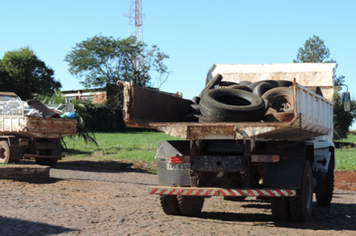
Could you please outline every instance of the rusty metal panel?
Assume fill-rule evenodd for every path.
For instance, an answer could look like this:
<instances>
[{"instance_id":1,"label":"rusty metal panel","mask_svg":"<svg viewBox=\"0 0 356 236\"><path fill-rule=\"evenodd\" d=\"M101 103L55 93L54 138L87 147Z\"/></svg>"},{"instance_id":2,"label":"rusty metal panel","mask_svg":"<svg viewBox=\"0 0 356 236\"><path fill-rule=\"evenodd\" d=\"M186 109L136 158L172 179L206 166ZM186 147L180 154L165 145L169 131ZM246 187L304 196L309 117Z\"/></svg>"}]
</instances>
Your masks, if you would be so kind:
<instances>
[{"instance_id":1,"label":"rusty metal panel","mask_svg":"<svg viewBox=\"0 0 356 236\"><path fill-rule=\"evenodd\" d=\"M158 90L147 88L139 87L132 84L124 83L124 120L127 126L131 127L152 128L150 123L155 122L182 122L185 116L194 111L191 106L192 101L181 98L179 95L162 92Z\"/></svg>"},{"instance_id":2,"label":"rusty metal panel","mask_svg":"<svg viewBox=\"0 0 356 236\"><path fill-rule=\"evenodd\" d=\"M75 134L76 132L76 123L77 123L75 119L47 118L37 117L23 116L19 116L15 117L1 117L0 124L0 135L17 135L29 137L46 138L59 138Z\"/></svg>"}]
</instances>

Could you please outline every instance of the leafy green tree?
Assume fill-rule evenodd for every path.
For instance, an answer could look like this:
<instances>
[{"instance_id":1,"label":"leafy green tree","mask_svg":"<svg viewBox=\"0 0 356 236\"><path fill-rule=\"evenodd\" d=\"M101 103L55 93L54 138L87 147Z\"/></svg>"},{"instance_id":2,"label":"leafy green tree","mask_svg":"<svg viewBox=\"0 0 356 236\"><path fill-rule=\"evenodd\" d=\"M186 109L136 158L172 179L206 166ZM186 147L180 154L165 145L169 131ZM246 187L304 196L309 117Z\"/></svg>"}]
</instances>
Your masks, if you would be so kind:
<instances>
[{"instance_id":1,"label":"leafy green tree","mask_svg":"<svg viewBox=\"0 0 356 236\"><path fill-rule=\"evenodd\" d=\"M304 47L300 47L298 51L297 58L292 61L295 63L301 63L305 62L310 63L329 63L336 62L332 59L328 60L330 56L330 52L328 48L325 46L324 41L317 36L313 35L313 37L311 37L305 42Z\"/></svg>"},{"instance_id":2,"label":"leafy green tree","mask_svg":"<svg viewBox=\"0 0 356 236\"><path fill-rule=\"evenodd\" d=\"M106 88L108 95L107 105L117 109L121 109L121 104L120 91L116 84L117 80L126 81L133 81L136 85L144 87L151 85L151 79L150 72L158 73L161 77L169 73L167 68L163 63L164 60L169 58L166 54L162 53L156 45L149 49L146 44L137 41L135 37L131 37L123 39L115 39L112 37L106 37L99 35L88 39L79 43L66 55L65 60L69 65L69 72L77 77L86 88Z\"/></svg>"},{"instance_id":3,"label":"leafy green tree","mask_svg":"<svg viewBox=\"0 0 356 236\"><path fill-rule=\"evenodd\" d=\"M62 87L60 83L54 79L54 71L50 68L46 66L46 64L35 55L34 51L27 47L26 47L19 50L6 52L1 61L0 62L0 87L2 91L14 92L25 100L33 97L34 93L46 95L51 95L54 91L59 89Z\"/></svg>"},{"instance_id":4,"label":"leafy green tree","mask_svg":"<svg viewBox=\"0 0 356 236\"><path fill-rule=\"evenodd\" d=\"M355 100L352 100L351 105L351 112L345 112L344 110L339 91L341 90L339 86L343 84L345 80L345 76L336 76L335 74L334 80L335 86L334 99L334 109L333 107L334 115L334 139L339 139L346 138L348 133L349 128L352 124L354 119L356 116L356 104ZM330 55L330 51L329 50L321 39L317 36L313 35L314 36L305 41L304 47L299 48L297 58L292 61L295 63L337 63L333 59L329 59Z\"/></svg>"}]
</instances>

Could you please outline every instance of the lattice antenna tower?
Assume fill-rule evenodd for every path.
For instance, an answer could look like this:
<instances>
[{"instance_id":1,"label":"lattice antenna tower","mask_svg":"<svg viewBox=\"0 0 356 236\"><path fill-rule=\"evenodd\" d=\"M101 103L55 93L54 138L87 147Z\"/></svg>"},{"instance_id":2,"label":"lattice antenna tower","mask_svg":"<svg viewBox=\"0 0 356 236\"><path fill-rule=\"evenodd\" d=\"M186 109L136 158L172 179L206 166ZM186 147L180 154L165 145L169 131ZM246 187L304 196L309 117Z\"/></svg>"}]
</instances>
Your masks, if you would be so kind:
<instances>
[{"instance_id":1,"label":"lattice antenna tower","mask_svg":"<svg viewBox=\"0 0 356 236\"><path fill-rule=\"evenodd\" d=\"M130 10L128 18L129 18L129 36L134 35L135 35L139 43L143 41L143 29L142 31L143 23L142 4L142 0L130 0Z\"/></svg>"}]
</instances>

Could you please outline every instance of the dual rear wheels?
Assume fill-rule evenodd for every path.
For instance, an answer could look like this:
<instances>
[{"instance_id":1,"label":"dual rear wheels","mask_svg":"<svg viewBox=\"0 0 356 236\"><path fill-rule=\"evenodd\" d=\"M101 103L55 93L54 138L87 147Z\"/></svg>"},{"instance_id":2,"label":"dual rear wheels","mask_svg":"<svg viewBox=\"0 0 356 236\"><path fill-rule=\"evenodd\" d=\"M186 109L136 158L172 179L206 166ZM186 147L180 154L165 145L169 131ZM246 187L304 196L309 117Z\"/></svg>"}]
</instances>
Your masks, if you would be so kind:
<instances>
[{"instance_id":1,"label":"dual rear wheels","mask_svg":"<svg viewBox=\"0 0 356 236\"><path fill-rule=\"evenodd\" d=\"M304 166L303 174L302 179L302 184L301 188L297 190L297 197L283 197L271 198L271 206L272 214L276 222L277 221L287 221L289 220L303 222L309 219L311 215L312 210L313 196L313 174L310 162L307 161ZM330 163L329 167L325 181L326 187L325 191L322 193L316 193L316 199L317 205L322 206L329 206L331 202L333 193L334 183L334 170L333 165L334 164Z\"/></svg>"},{"instance_id":2,"label":"dual rear wheels","mask_svg":"<svg viewBox=\"0 0 356 236\"><path fill-rule=\"evenodd\" d=\"M204 197L191 196L187 196L177 195L179 196L171 195L161 195L160 198L161 207L165 214L170 215L196 216L198 216L201 212L204 202Z\"/></svg>"}]
</instances>

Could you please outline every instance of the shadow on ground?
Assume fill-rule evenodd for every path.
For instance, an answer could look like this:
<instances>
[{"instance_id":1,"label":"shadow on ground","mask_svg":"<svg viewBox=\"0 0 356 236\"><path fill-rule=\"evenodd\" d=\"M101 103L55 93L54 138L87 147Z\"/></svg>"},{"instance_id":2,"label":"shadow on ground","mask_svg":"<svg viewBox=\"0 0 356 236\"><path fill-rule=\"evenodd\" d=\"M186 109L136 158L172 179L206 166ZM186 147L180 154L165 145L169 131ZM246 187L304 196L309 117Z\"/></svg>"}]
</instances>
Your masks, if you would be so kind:
<instances>
[{"instance_id":1,"label":"shadow on ground","mask_svg":"<svg viewBox=\"0 0 356 236\"><path fill-rule=\"evenodd\" d=\"M72 161L60 161L52 168L59 169L64 169L75 170L95 172L133 172L148 173L152 173L153 169L152 164L146 162L140 161L134 161L130 162L124 161L102 161L80 160L74 160Z\"/></svg>"},{"instance_id":2,"label":"shadow on ground","mask_svg":"<svg viewBox=\"0 0 356 236\"><path fill-rule=\"evenodd\" d=\"M41 223L13 218L4 217L0 216L1 227L0 228L0 235L36 235L41 236L50 235L54 235L76 231L79 231L76 229L72 229L60 226L52 225Z\"/></svg>"},{"instance_id":3,"label":"shadow on ground","mask_svg":"<svg viewBox=\"0 0 356 236\"><path fill-rule=\"evenodd\" d=\"M329 230L338 231L345 230L356 231L356 205L354 204L333 203L328 207L317 206L315 202L313 205L313 212L311 218L306 222L295 222L289 221L273 222L273 218L271 212L261 213L252 212L250 213L246 212L240 213L212 212L202 212L200 218L219 220L229 222L254 222L254 225L264 225L274 227L298 229L313 230ZM257 208L270 209L270 205L268 203L264 204L256 203L259 201L249 201L245 204L241 205L242 208Z\"/></svg>"}]
</instances>

